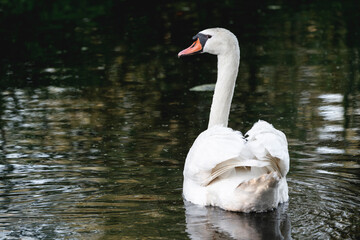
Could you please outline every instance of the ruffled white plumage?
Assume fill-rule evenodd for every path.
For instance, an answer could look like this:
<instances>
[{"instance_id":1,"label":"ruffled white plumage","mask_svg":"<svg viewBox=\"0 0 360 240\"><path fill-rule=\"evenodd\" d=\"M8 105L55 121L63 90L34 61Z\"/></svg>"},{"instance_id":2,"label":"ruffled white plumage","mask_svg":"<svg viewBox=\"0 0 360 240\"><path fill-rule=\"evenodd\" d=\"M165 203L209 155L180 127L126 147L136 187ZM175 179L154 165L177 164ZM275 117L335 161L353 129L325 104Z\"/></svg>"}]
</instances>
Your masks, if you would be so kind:
<instances>
[{"instance_id":1,"label":"ruffled white plumage","mask_svg":"<svg viewBox=\"0 0 360 240\"><path fill-rule=\"evenodd\" d=\"M201 133L195 141L187 156L184 171L184 186L183 191L185 199L199 205L211 205L220 207L227 210L247 212L254 211L265 211L274 208L279 204L288 200L287 184L285 177L289 168L289 158L286 137L282 132L277 130L270 124L264 121L259 121L245 134L246 138L239 132L222 126L214 126Z\"/></svg>"}]
</instances>

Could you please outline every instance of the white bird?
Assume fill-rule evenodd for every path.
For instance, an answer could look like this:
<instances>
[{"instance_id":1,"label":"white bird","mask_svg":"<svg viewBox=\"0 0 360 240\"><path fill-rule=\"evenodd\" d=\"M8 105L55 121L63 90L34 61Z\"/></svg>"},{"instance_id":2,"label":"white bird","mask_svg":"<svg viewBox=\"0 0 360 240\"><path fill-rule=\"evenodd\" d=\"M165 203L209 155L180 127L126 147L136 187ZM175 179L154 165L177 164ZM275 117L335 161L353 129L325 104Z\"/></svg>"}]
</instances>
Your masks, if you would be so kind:
<instances>
[{"instance_id":1,"label":"white bird","mask_svg":"<svg viewBox=\"0 0 360 240\"><path fill-rule=\"evenodd\" d=\"M186 158L184 169L183 195L186 200L198 205L209 206L216 206L229 211L248 212L262 212L276 208L278 204L288 201L288 188L286 176L289 170L289 157L287 140L284 133L274 128L271 124L260 120L243 136L240 131L235 131L227 127L230 108L236 81L240 59L240 50L236 36L228 30L221 28L211 28L202 31L192 38L196 41L190 47L178 53L178 57L200 53L208 53L217 55L218 60L217 69L218 67L217 79L211 107L208 128L197 137Z\"/></svg>"}]
</instances>

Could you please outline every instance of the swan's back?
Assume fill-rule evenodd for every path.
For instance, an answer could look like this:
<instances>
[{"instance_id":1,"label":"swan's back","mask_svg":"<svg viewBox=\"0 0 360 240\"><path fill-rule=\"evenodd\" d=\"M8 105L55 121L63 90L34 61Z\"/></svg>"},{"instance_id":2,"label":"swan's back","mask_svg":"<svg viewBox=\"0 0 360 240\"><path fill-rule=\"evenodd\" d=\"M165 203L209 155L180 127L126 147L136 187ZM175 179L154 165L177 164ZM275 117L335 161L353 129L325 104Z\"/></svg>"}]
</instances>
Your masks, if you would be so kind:
<instances>
[{"instance_id":1,"label":"swan's back","mask_svg":"<svg viewBox=\"0 0 360 240\"><path fill-rule=\"evenodd\" d=\"M219 126L215 126L206 130L198 136L190 150L186 159L184 171L184 186L183 190L185 199L196 204L218 206L231 211L241 211L245 212L254 211L265 211L273 208L277 206L279 202L284 202L288 200L287 186L285 177L289 168L289 158L287 148L287 142L284 134L276 129L270 124L264 121L260 121L253 126L244 137L240 132L234 131L229 128Z\"/></svg>"}]
</instances>

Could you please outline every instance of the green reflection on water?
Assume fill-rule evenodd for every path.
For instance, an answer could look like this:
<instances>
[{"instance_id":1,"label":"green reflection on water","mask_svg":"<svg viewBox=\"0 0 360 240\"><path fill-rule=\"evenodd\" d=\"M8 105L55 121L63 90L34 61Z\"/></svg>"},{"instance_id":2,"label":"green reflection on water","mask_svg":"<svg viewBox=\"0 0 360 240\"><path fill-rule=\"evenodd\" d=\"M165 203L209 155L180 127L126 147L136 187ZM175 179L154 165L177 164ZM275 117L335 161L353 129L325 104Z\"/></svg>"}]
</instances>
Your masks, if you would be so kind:
<instances>
[{"instance_id":1,"label":"green reflection on water","mask_svg":"<svg viewBox=\"0 0 360 240\"><path fill-rule=\"evenodd\" d=\"M0 49L2 53L0 73L1 156L0 181L1 206L0 228L2 237L65 238L148 238L181 239L193 236L191 230L197 227L188 217L189 208L183 205L181 195L183 163L188 150L196 136L206 128L212 92L189 92L193 86L214 83L216 76L216 57L204 55L183 60L176 57L177 52L190 44L192 36L198 31L211 26L223 26L232 30L239 38L242 59L229 125L244 132L259 118L269 121L288 135L292 163L289 176L290 200L285 219L291 221L290 232L293 238L355 238L359 236L359 148L360 101L359 86L359 7L356 1L340 2L336 1L303 3L296 1L292 3L266 1L255 3L232 1L182 2L174 4L147 4L140 8L131 1L80 1L74 5L68 1L49 3L42 1L1 1ZM225 221L228 217L210 209L203 215L195 215L197 220L209 227L208 233L230 239L232 235L216 225L214 215ZM255 228L256 232L261 236L263 229ZM249 218L238 217L247 223Z\"/></svg>"}]
</instances>

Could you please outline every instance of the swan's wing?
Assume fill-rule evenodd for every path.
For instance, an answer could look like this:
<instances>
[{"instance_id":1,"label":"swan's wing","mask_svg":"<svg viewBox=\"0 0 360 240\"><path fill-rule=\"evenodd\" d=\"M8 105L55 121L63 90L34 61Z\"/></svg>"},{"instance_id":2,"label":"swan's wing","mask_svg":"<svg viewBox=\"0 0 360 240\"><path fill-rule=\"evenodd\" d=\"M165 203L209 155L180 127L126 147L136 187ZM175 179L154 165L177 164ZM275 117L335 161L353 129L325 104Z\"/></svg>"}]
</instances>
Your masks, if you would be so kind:
<instances>
[{"instance_id":1,"label":"swan's wing","mask_svg":"<svg viewBox=\"0 0 360 240\"><path fill-rule=\"evenodd\" d=\"M264 121L259 120L245 135L247 139L247 144L246 150L251 152L258 160L263 161L270 161L272 167L273 168L269 170L274 170L278 172L283 176L285 176L289 170L289 161L288 145L286 137L284 133L276 129L270 124Z\"/></svg>"},{"instance_id":2,"label":"swan's wing","mask_svg":"<svg viewBox=\"0 0 360 240\"><path fill-rule=\"evenodd\" d=\"M289 159L288 146L285 134L280 131L275 129L272 125L264 121L259 121L246 133L246 141L242 134L229 128L219 126L215 126L201 133L195 141L188 154L186 159L184 171L184 177L193 181L202 186L206 186L219 176L224 175L230 171L238 167L247 167L266 168L268 172L277 171L281 176L285 176L289 170Z\"/></svg>"},{"instance_id":3,"label":"swan's wing","mask_svg":"<svg viewBox=\"0 0 360 240\"><path fill-rule=\"evenodd\" d=\"M192 180L200 185L206 185L212 181L213 179L227 171L234 168L234 162L230 161L239 156L245 144L245 140L242 134L229 128L219 126L215 126L201 133L196 139L187 156L184 169L184 177ZM215 166L223 166L217 168Z\"/></svg>"},{"instance_id":4,"label":"swan's wing","mask_svg":"<svg viewBox=\"0 0 360 240\"><path fill-rule=\"evenodd\" d=\"M210 175L201 184L205 186L209 184L215 179L220 176L238 167L242 167L249 171L252 169L247 167L270 167L271 165L270 161L266 160L262 161L259 160L254 158L250 159L244 159L238 156L238 157L229 160L223 161L225 162L220 163L213 168Z\"/></svg>"}]
</instances>

